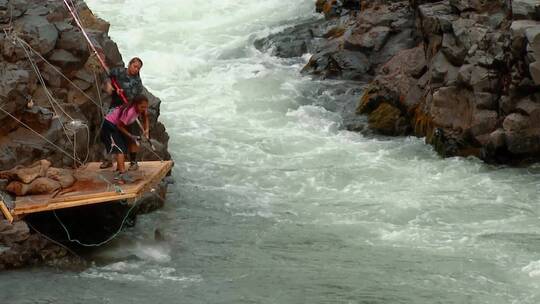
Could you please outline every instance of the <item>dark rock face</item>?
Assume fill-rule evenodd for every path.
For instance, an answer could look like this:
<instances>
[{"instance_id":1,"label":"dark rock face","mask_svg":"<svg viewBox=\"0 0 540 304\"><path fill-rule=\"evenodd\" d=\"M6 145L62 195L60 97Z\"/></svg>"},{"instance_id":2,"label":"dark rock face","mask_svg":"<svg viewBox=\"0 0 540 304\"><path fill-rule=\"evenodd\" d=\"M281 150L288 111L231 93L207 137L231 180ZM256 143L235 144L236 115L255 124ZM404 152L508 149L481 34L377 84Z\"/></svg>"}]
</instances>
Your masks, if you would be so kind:
<instances>
[{"instance_id":1,"label":"dark rock face","mask_svg":"<svg viewBox=\"0 0 540 304\"><path fill-rule=\"evenodd\" d=\"M323 13L327 22L334 22L327 34L311 43L313 56L302 71L318 77L366 81L371 82L365 89L357 110L358 114L367 115L370 128L376 132L387 135L415 135L423 137L444 156L477 156L489 162L510 163L538 161L540 153L540 128L538 116L540 109L540 2L530 0L496 0L492 1L472 0L396 0L356 1L358 5L338 0L319 0L316 4L317 11Z\"/></svg>"},{"instance_id":2,"label":"dark rock face","mask_svg":"<svg viewBox=\"0 0 540 304\"><path fill-rule=\"evenodd\" d=\"M340 17L336 19L337 23L326 36L331 39L320 42L313 50L314 54L302 72L325 78L335 78L351 80L368 81L372 80L379 71L380 67L392 57L401 49L414 47L416 43L413 31L412 12L405 1L393 1L387 5L380 5L375 1L372 5L373 9L360 9L360 5L355 6L351 5L342 8ZM325 14L328 19L333 20L335 14ZM338 5L336 1L333 6Z\"/></svg>"},{"instance_id":3,"label":"dark rock face","mask_svg":"<svg viewBox=\"0 0 540 304\"><path fill-rule=\"evenodd\" d=\"M0 270L10 268L15 268L35 264L39 264L47 261L58 260L67 256L68 253L66 249L53 243L37 234L32 234L29 227L25 222L21 221L10 224L8 221L0 219Z\"/></svg>"}]
</instances>

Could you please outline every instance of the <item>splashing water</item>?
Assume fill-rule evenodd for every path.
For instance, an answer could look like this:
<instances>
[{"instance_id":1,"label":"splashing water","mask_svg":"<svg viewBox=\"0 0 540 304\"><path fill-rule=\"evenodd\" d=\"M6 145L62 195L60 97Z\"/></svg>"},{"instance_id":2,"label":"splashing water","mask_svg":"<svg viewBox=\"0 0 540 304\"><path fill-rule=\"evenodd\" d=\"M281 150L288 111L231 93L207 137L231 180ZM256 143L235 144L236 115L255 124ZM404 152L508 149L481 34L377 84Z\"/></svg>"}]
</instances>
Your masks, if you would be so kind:
<instances>
[{"instance_id":1,"label":"splashing water","mask_svg":"<svg viewBox=\"0 0 540 304\"><path fill-rule=\"evenodd\" d=\"M161 117L171 136L170 149L176 161L175 174L177 183L171 187L166 208L140 219L137 227L126 232L112 248L102 250L99 264L79 274L45 269L27 270L0 274L1 303L264 303L538 303L540 299L540 259L539 190L540 166L520 169L490 167L474 159L441 159L419 138L370 138L342 130L342 117L317 105L322 97L333 98L331 94L314 94L326 86L298 74L306 58L282 60L253 49L253 40L314 17L312 0L283 1L227 0L158 1L154 0L89 0L93 12L112 23L111 33L125 57L140 56L145 62L142 72L143 82L163 100ZM149 236L157 226L166 234L166 244L154 244Z\"/></svg>"}]
</instances>

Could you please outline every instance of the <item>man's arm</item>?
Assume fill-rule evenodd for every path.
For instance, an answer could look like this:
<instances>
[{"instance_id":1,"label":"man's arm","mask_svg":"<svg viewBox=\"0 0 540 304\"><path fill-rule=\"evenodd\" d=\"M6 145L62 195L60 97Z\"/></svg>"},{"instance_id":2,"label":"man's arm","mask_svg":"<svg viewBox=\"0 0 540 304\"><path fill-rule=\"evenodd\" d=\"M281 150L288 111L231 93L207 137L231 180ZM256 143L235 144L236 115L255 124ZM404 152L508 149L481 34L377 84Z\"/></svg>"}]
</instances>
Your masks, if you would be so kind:
<instances>
[{"instance_id":1,"label":"man's arm","mask_svg":"<svg viewBox=\"0 0 540 304\"><path fill-rule=\"evenodd\" d=\"M112 84L110 78L106 78L108 79L104 82L104 89L107 94L112 95L113 93L113 89Z\"/></svg>"},{"instance_id":2,"label":"man's arm","mask_svg":"<svg viewBox=\"0 0 540 304\"><path fill-rule=\"evenodd\" d=\"M121 70L121 68L112 68L109 73L109 78L107 78L104 84L104 88L107 94L112 95L114 91L114 89L111 82L111 78L110 77L118 77L119 74ZM118 93L120 93L119 91Z\"/></svg>"}]
</instances>

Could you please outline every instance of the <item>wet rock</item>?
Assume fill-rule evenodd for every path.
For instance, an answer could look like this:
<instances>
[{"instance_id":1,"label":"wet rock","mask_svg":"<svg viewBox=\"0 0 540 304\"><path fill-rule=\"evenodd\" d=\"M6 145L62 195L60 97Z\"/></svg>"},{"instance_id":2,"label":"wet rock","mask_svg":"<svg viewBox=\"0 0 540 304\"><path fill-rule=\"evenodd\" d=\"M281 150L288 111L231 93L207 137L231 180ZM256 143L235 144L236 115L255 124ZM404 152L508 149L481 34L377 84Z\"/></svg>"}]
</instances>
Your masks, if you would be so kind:
<instances>
[{"instance_id":1,"label":"wet rock","mask_svg":"<svg viewBox=\"0 0 540 304\"><path fill-rule=\"evenodd\" d=\"M25 109L22 115L22 121L27 125L33 129L39 132L40 131L49 129L51 125L54 118L54 113L47 108L42 107L35 104L31 109Z\"/></svg>"},{"instance_id":2,"label":"wet rock","mask_svg":"<svg viewBox=\"0 0 540 304\"><path fill-rule=\"evenodd\" d=\"M256 40L254 44L256 48L262 51L271 51L272 55L279 57L286 58L299 57L312 50L312 44L315 37L313 28L319 27L317 29L322 32L321 26L328 23L320 20L316 20L285 29L284 31L271 35L265 38ZM326 34L331 29L327 28L321 36Z\"/></svg>"},{"instance_id":3,"label":"wet rock","mask_svg":"<svg viewBox=\"0 0 540 304\"><path fill-rule=\"evenodd\" d=\"M458 68L451 64L447 59L443 52L439 52L432 61L431 66L431 80L435 83L444 83L449 85L453 85L457 79L458 75Z\"/></svg>"},{"instance_id":4,"label":"wet rock","mask_svg":"<svg viewBox=\"0 0 540 304\"><path fill-rule=\"evenodd\" d=\"M22 242L26 240L30 237L30 231L28 227L25 222L19 221L15 222L12 224L5 220L0 220L0 243L8 246L13 244Z\"/></svg>"},{"instance_id":5,"label":"wet rock","mask_svg":"<svg viewBox=\"0 0 540 304\"><path fill-rule=\"evenodd\" d=\"M476 137L492 133L496 129L498 122L498 113L494 111L488 110L481 110L477 111L474 111L473 120L470 129L472 135Z\"/></svg>"},{"instance_id":6,"label":"wet rock","mask_svg":"<svg viewBox=\"0 0 540 304\"><path fill-rule=\"evenodd\" d=\"M529 129L519 132L506 132L506 145L508 150L512 153L516 155L521 155L534 156L535 154L540 152L540 135L538 130Z\"/></svg>"},{"instance_id":7,"label":"wet rock","mask_svg":"<svg viewBox=\"0 0 540 304\"><path fill-rule=\"evenodd\" d=\"M520 131L525 129L528 127L529 121L528 117L522 115L517 113L514 113L507 116L506 117L503 123L503 129L506 131L511 132Z\"/></svg>"},{"instance_id":8,"label":"wet rock","mask_svg":"<svg viewBox=\"0 0 540 304\"><path fill-rule=\"evenodd\" d=\"M498 110L498 98L496 94L483 92L474 92L474 99L476 106L477 109L492 110Z\"/></svg>"},{"instance_id":9,"label":"wet rock","mask_svg":"<svg viewBox=\"0 0 540 304\"><path fill-rule=\"evenodd\" d=\"M78 79L88 83L94 83L95 81L94 74L93 76L92 72L86 69L80 69L75 73L75 77Z\"/></svg>"},{"instance_id":10,"label":"wet rock","mask_svg":"<svg viewBox=\"0 0 540 304\"><path fill-rule=\"evenodd\" d=\"M467 49L458 43L455 37L452 33L444 33L443 36L442 47L442 51L446 56L451 63L457 66L459 66L463 64L465 57L467 53Z\"/></svg>"},{"instance_id":11,"label":"wet rock","mask_svg":"<svg viewBox=\"0 0 540 304\"><path fill-rule=\"evenodd\" d=\"M433 118L433 122L438 126L445 128L463 130L469 128L472 120L472 114L470 103L471 96L468 92L464 92L456 87L444 87L437 90L433 95L432 109L431 109L430 113Z\"/></svg>"},{"instance_id":12,"label":"wet rock","mask_svg":"<svg viewBox=\"0 0 540 304\"><path fill-rule=\"evenodd\" d=\"M379 51L384 45L388 39L390 35L390 28L385 26L375 26L365 33L357 34L353 34L345 40L344 47L349 50L356 51L363 51L367 52L372 51Z\"/></svg>"},{"instance_id":13,"label":"wet rock","mask_svg":"<svg viewBox=\"0 0 540 304\"><path fill-rule=\"evenodd\" d=\"M468 19L460 18L452 22L452 29L457 41L467 50L470 52L471 48L476 44L476 45L484 39L488 32L488 29L474 20Z\"/></svg>"},{"instance_id":14,"label":"wet rock","mask_svg":"<svg viewBox=\"0 0 540 304\"><path fill-rule=\"evenodd\" d=\"M535 0L514 0L511 2L512 6L512 14L515 19L540 19L540 3Z\"/></svg>"},{"instance_id":15,"label":"wet rock","mask_svg":"<svg viewBox=\"0 0 540 304\"><path fill-rule=\"evenodd\" d=\"M46 54L53 50L56 44L58 37L58 32L55 26L48 21L44 16L25 16L15 21L14 26L15 30L18 32L20 37L30 44L31 47L41 54Z\"/></svg>"},{"instance_id":16,"label":"wet rock","mask_svg":"<svg viewBox=\"0 0 540 304\"><path fill-rule=\"evenodd\" d=\"M540 85L540 61L538 61L531 63L529 66L529 71L533 80L536 85Z\"/></svg>"},{"instance_id":17,"label":"wet rock","mask_svg":"<svg viewBox=\"0 0 540 304\"><path fill-rule=\"evenodd\" d=\"M123 66L123 61L122 56L119 51L117 44L113 41L109 39L106 39L103 44L103 48L102 48L106 58L107 63L112 67Z\"/></svg>"},{"instance_id":18,"label":"wet rock","mask_svg":"<svg viewBox=\"0 0 540 304\"><path fill-rule=\"evenodd\" d=\"M28 265L34 265L48 261L54 261L66 257L68 253L65 248L63 248L36 234L31 234L23 240L10 244L6 249L0 252L0 269L9 269L21 267ZM16 225L27 225L20 221L21 224Z\"/></svg>"},{"instance_id":19,"label":"wet rock","mask_svg":"<svg viewBox=\"0 0 540 304\"><path fill-rule=\"evenodd\" d=\"M74 30L75 27L72 25L68 23L63 21L58 21L60 22L55 22L53 23L57 29L59 33L65 32L66 31L70 31Z\"/></svg>"},{"instance_id":20,"label":"wet rock","mask_svg":"<svg viewBox=\"0 0 540 304\"><path fill-rule=\"evenodd\" d=\"M494 150L500 149L505 147L506 141L505 131L504 130L499 128L491 133L490 134L488 140L488 144L485 146L489 146L489 149ZM489 156L492 157L492 155Z\"/></svg>"},{"instance_id":21,"label":"wet rock","mask_svg":"<svg viewBox=\"0 0 540 304\"><path fill-rule=\"evenodd\" d=\"M48 86L53 87L61 87L63 83L62 84L63 79L61 75L57 72L61 70L60 69L60 68L56 66L52 66L48 64L46 64L41 68L41 72ZM42 88L37 88L42 90L44 89Z\"/></svg>"},{"instance_id":22,"label":"wet rock","mask_svg":"<svg viewBox=\"0 0 540 304\"><path fill-rule=\"evenodd\" d=\"M488 1L480 0L449 0L450 4L455 8L461 12L473 10L479 12L486 12L495 10L499 10L505 6L506 2L505 0L492 0Z\"/></svg>"},{"instance_id":23,"label":"wet rock","mask_svg":"<svg viewBox=\"0 0 540 304\"><path fill-rule=\"evenodd\" d=\"M5 191L7 186L9 182L9 180L8 179L4 179L0 178L0 192Z\"/></svg>"},{"instance_id":24,"label":"wet rock","mask_svg":"<svg viewBox=\"0 0 540 304\"><path fill-rule=\"evenodd\" d=\"M500 29L504 22L506 17L506 14L503 12L499 12L501 13L497 13L490 15L488 24L493 28L496 29Z\"/></svg>"},{"instance_id":25,"label":"wet rock","mask_svg":"<svg viewBox=\"0 0 540 304\"><path fill-rule=\"evenodd\" d=\"M64 71L74 70L81 67L83 63L80 58L75 56L69 52L63 49L54 49L48 59L54 64L62 68L63 72Z\"/></svg>"},{"instance_id":26,"label":"wet rock","mask_svg":"<svg viewBox=\"0 0 540 304\"><path fill-rule=\"evenodd\" d=\"M66 30L61 33L57 43L57 47L67 51L79 58L79 60L84 62L88 59L89 53L87 43L84 37L81 32L77 29L73 29L71 30Z\"/></svg>"},{"instance_id":27,"label":"wet rock","mask_svg":"<svg viewBox=\"0 0 540 304\"><path fill-rule=\"evenodd\" d=\"M0 0L0 10L7 10L8 8L8 0Z\"/></svg>"},{"instance_id":28,"label":"wet rock","mask_svg":"<svg viewBox=\"0 0 540 304\"><path fill-rule=\"evenodd\" d=\"M49 9L45 6L33 6L26 10L25 14L28 15L41 16L45 16L49 13Z\"/></svg>"},{"instance_id":29,"label":"wet rock","mask_svg":"<svg viewBox=\"0 0 540 304\"><path fill-rule=\"evenodd\" d=\"M344 79L356 80L360 80L365 79L367 73L370 67L368 58L364 54L360 52L354 52L346 50L332 54L330 63L335 69L337 73Z\"/></svg>"},{"instance_id":30,"label":"wet rock","mask_svg":"<svg viewBox=\"0 0 540 304\"><path fill-rule=\"evenodd\" d=\"M421 24L422 32L426 35L441 34L445 32L452 32L452 24L458 17L453 14L451 6L445 1L440 1L435 3L427 3L419 6L418 8L419 20Z\"/></svg>"},{"instance_id":31,"label":"wet rock","mask_svg":"<svg viewBox=\"0 0 540 304\"><path fill-rule=\"evenodd\" d=\"M385 135L391 135L393 136L406 134L408 130L408 125L406 121L402 118L401 111L395 107L387 103L381 103L374 111L369 114L368 119L369 125L371 129Z\"/></svg>"},{"instance_id":32,"label":"wet rock","mask_svg":"<svg viewBox=\"0 0 540 304\"><path fill-rule=\"evenodd\" d=\"M104 20L100 18L95 16L85 3L81 1L77 3L78 13L82 23L84 24L86 29L101 33L108 34L110 26L110 24Z\"/></svg>"}]
</instances>

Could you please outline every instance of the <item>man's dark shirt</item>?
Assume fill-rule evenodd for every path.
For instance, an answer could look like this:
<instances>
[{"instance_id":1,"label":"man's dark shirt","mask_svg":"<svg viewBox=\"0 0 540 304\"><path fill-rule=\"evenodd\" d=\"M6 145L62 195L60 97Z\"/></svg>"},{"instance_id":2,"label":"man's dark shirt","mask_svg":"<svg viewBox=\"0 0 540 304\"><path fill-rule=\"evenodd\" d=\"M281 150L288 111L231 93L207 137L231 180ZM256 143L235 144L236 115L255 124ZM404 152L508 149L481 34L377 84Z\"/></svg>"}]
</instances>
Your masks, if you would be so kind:
<instances>
[{"instance_id":1,"label":"man's dark shirt","mask_svg":"<svg viewBox=\"0 0 540 304\"><path fill-rule=\"evenodd\" d=\"M110 75L115 78L118 83L123 90L126 97L130 101L136 96L142 94L143 90L143 87L141 79L139 75L132 76L128 75L126 68L121 67L117 68L110 69ZM111 108L114 108L123 105L122 99L113 91L112 97Z\"/></svg>"}]
</instances>

